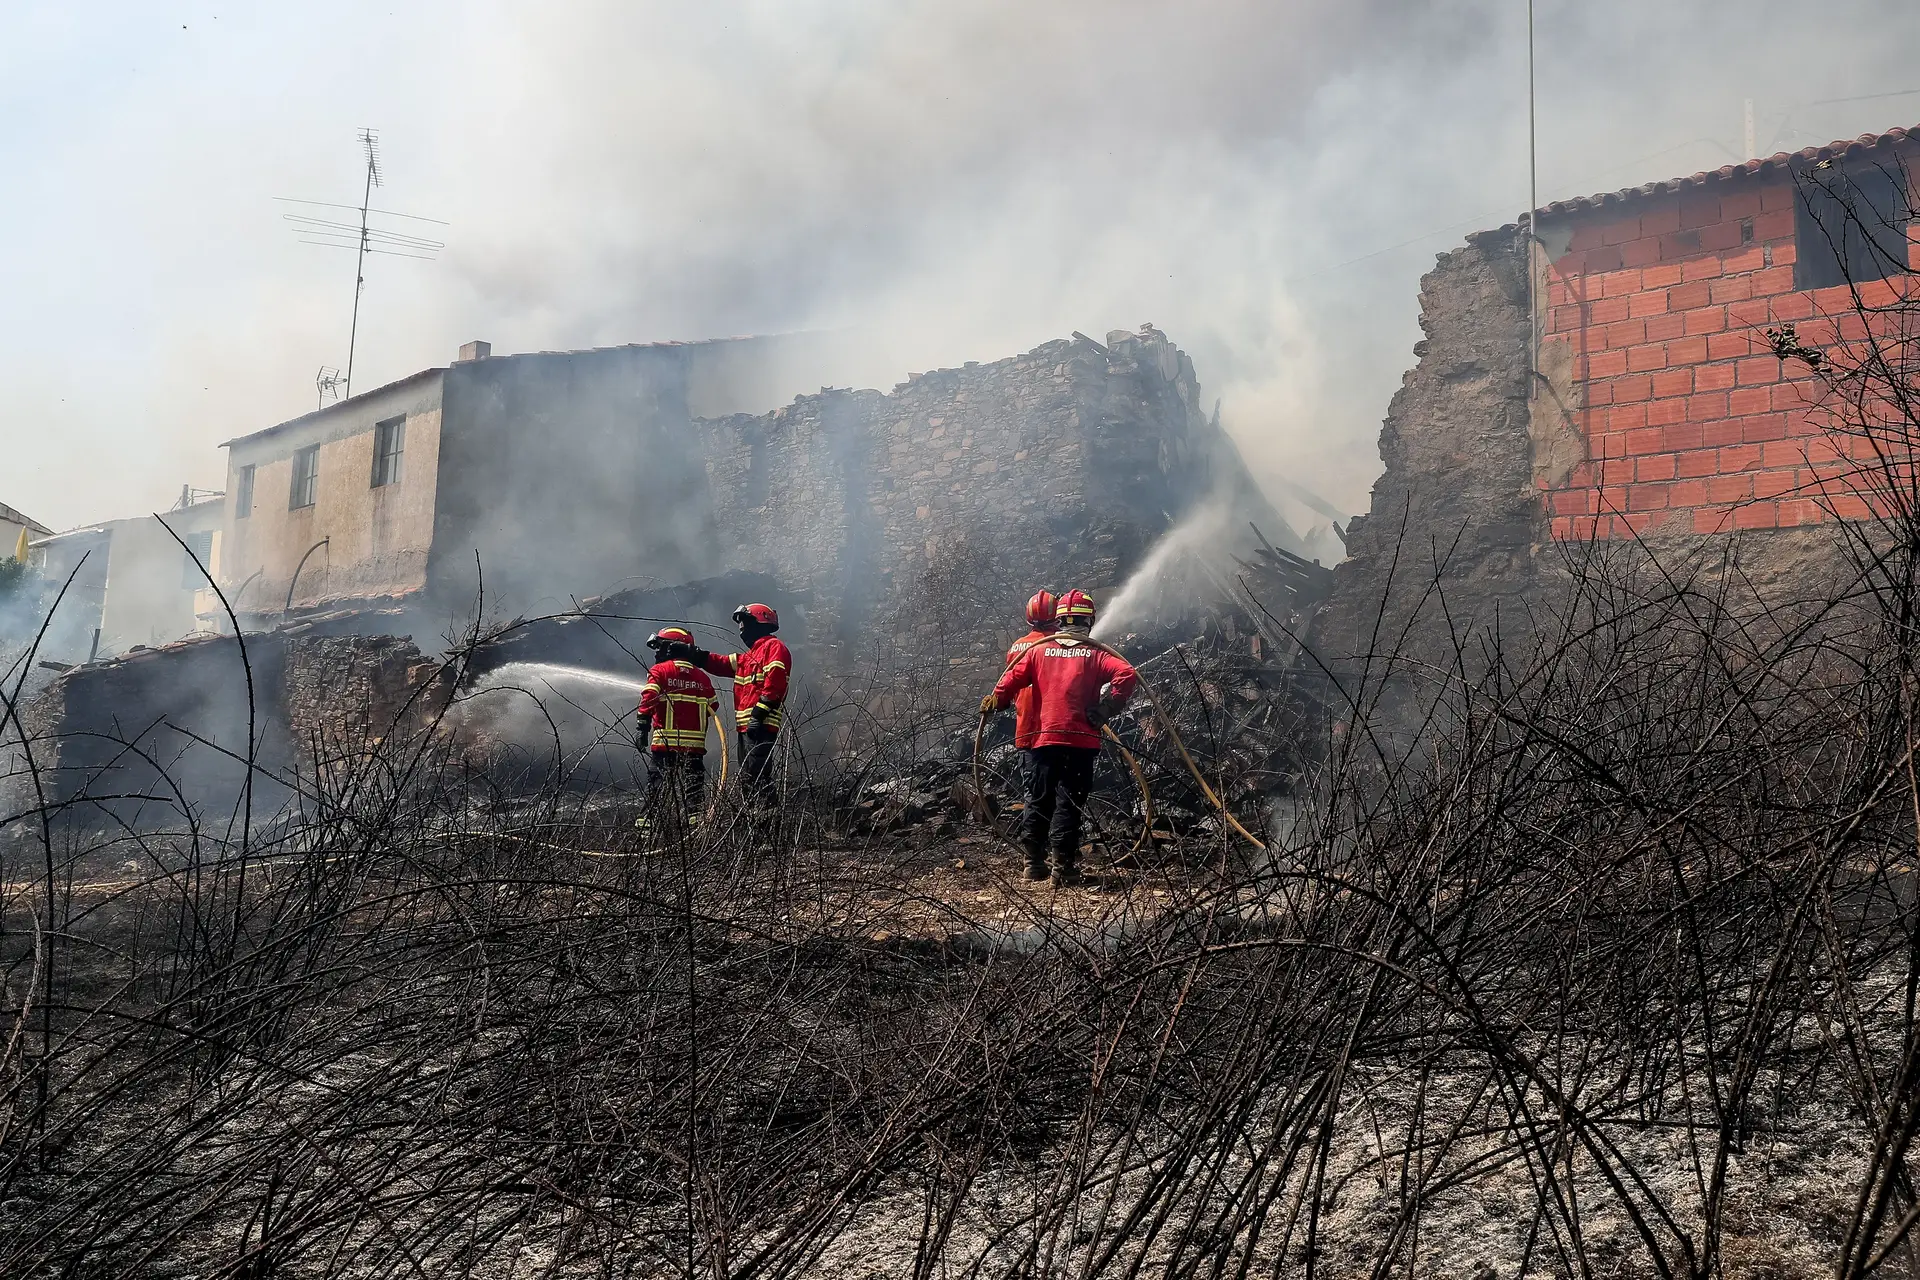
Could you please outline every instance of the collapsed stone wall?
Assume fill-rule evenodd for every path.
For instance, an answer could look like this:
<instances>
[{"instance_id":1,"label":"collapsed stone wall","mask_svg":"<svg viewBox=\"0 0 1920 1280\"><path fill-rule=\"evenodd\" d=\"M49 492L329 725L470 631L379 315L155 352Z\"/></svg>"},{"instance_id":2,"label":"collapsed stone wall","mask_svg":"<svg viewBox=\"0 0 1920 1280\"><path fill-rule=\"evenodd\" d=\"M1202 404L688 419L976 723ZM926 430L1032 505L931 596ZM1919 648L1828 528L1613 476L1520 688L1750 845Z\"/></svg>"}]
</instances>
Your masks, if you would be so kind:
<instances>
[{"instance_id":1,"label":"collapsed stone wall","mask_svg":"<svg viewBox=\"0 0 1920 1280\"><path fill-rule=\"evenodd\" d=\"M817 710L965 709L1000 669L1005 643L1023 629L1022 603L1038 587L1112 593L1169 529L1202 502L1244 503L1271 533L1280 531L1215 416L1204 412L1193 362L1161 333L1147 325L1138 332L1062 339L1006 359L916 375L890 392L826 390L768 414L698 420L661 469L677 486L663 510L634 505L623 580L651 584L617 591L578 624L529 622L477 660L476 668L516 660L579 662L632 675L647 659L640 641L667 615L724 627L738 590L780 606L801 692ZM416 600L388 611L339 610L282 631L249 637L263 756L274 768L321 772L393 729L402 705L433 676L419 651L393 633L434 636L448 621ZM241 774L228 744L244 741L244 685L230 637L198 650L175 646L68 673L49 695L45 724L58 732L68 794L95 793L112 748L97 758L68 740L122 738L130 716L164 726L218 721L220 746L208 758L207 794L234 794ZM660 579L675 568L648 558L661 521L690 521L668 532L700 543L704 576ZM724 632L698 631L715 648L729 648ZM418 705L436 709L441 689Z\"/></svg>"},{"instance_id":2,"label":"collapsed stone wall","mask_svg":"<svg viewBox=\"0 0 1920 1280\"><path fill-rule=\"evenodd\" d=\"M445 705L449 689L442 664L426 659L410 639L389 635L294 636L283 641L282 679L279 694L285 731L304 771L325 778L377 748L389 737L406 737L427 727Z\"/></svg>"},{"instance_id":3,"label":"collapsed stone wall","mask_svg":"<svg viewBox=\"0 0 1920 1280\"><path fill-rule=\"evenodd\" d=\"M889 392L824 390L764 416L705 420L708 482L731 567L765 573L808 598L812 617L806 644L818 670L842 674L908 664L942 670L956 683L993 674L1026 597L1039 587L1115 588L1163 533L1225 476L1242 483L1245 468L1217 423L1204 412L1193 362L1160 332L1145 325L1138 334L1115 330L1104 344L1076 335L1000 361L918 374Z\"/></svg>"},{"instance_id":4,"label":"collapsed stone wall","mask_svg":"<svg viewBox=\"0 0 1920 1280\"><path fill-rule=\"evenodd\" d=\"M1384 469L1373 488L1369 512L1352 520L1347 536L1348 558L1337 567L1333 597L1315 640L1328 658L1344 661L1378 646L1432 659L1450 646L1452 634L1492 620L1503 600L1518 605L1537 580L1547 521L1534 478L1529 389L1527 286L1524 242L1510 231L1474 236L1464 248L1445 254L1420 283L1422 340L1415 345L1416 362L1390 403L1378 445Z\"/></svg>"},{"instance_id":5,"label":"collapsed stone wall","mask_svg":"<svg viewBox=\"0 0 1920 1280\"><path fill-rule=\"evenodd\" d=\"M106 814L143 828L183 825L188 811L215 818L237 807L246 777L249 720L253 731L255 816L270 812L293 796L295 778L325 782L391 735L418 732L445 706L446 688L439 668L404 637L302 635L297 630L246 636L244 665L240 647L232 636L206 636L74 668L47 684L22 715L48 801L66 816L86 820ZM37 803L28 778L16 777L4 808L22 812Z\"/></svg>"},{"instance_id":6,"label":"collapsed stone wall","mask_svg":"<svg viewBox=\"0 0 1920 1280\"><path fill-rule=\"evenodd\" d=\"M1593 439L1583 391L1569 380L1566 344L1544 341L1538 377L1530 370L1526 236L1512 227L1471 236L1467 246L1442 256L1420 284L1422 341L1384 420L1379 447L1383 470L1373 488L1369 512L1351 521L1347 558L1336 570L1334 595L1315 632L1315 647L1349 678L1359 671L1358 655L1396 655L1428 667L1449 665L1463 639L1472 665L1495 619L1503 642L1519 639L1536 618L1569 605L1568 589L1582 571L1602 569L1617 580L1637 565L1655 569L1649 581L1726 575L1737 590L1784 603L1799 595L1819 597L1844 569L1832 526L1700 533L1690 519L1658 529L1641 522L1623 531L1644 541L1623 545L1569 538L1561 486L1593 469ZM1544 264L1535 286L1544 297Z\"/></svg>"}]
</instances>

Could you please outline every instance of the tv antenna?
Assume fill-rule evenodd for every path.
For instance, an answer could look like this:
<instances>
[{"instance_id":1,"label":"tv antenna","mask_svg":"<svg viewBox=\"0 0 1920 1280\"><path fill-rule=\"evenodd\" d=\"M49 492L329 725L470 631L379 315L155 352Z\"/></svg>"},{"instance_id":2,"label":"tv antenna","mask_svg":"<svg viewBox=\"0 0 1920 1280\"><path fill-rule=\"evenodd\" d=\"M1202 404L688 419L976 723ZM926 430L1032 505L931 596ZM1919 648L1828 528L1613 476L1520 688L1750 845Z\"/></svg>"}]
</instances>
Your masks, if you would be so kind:
<instances>
[{"instance_id":1,"label":"tv antenna","mask_svg":"<svg viewBox=\"0 0 1920 1280\"><path fill-rule=\"evenodd\" d=\"M317 408L323 407L329 398L337 401L340 397L340 388L344 380L338 368L321 366L316 375L315 381L318 398Z\"/></svg>"},{"instance_id":2,"label":"tv antenna","mask_svg":"<svg viewBox=\"0 0 1920 1280\"><path fill-rule=\"evenodd\" d=\"M385 186L377 130L362 127L358 136L364 155L363 199L359 206L282 197L275 200L324 209L340 209L359 212L358 224L295 211L283 214L303 243L356 249L356 281L350 330L349 355L344 375L322 368L315 382L323 401L329 393L350 398L357 339L358 312L365 281L363 264L367 255L377 253L432 261L445 246L443 241L380 225L372 220L374 215L442 226L451 225L441 220L370 207L372 189Z\"/></svg>"}]
</instances>

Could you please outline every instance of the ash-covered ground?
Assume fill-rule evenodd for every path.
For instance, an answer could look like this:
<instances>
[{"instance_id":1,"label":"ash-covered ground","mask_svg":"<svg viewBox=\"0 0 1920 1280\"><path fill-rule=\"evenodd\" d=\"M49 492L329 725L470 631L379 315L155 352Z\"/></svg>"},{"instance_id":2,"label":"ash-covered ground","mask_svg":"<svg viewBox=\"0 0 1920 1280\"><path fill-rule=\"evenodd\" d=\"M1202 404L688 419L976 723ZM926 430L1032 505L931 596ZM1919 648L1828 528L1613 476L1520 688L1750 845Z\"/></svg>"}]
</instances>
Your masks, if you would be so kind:
<instances>
[{"instance_id":1,"label":"ash-covered ground","mask_svg":"<svg viewBox=\"0 0 1920 1280\"><path fill-rule=\"evenodd\" d=\"M1920 1132L1914 806L1900 629L1858 596L1815 625L1661 573L1601 560L1570 576L1561 611L1522 645L1477 636L1446 665L1383 656L1359 681L1319 664L1298 618L1243 605L1168 634L1128 633L1154 695L1128 708L1097 778L1083 886L1062 890L1017 879L1018 768L1001 723L976 737L968 710L897 699L898 722L796 706L776 767L776 804L756 811L729 785L692 828L647 799L620 712L553 675L543 756L464 706L512 690L455 673L414 679L418 653L355 641L374 674L340 689L428 691L384 724L315 732L308 758L256 762L260 785L218 803L168 792L160 759L144 792L13 803L1 828L0 1273L29 1275L562 1276L1860 1275L1911 1271L1909 1141ZM310 676L320 650L287 649ZM626 765L580 767L588 750Z\"/></svg>"}]
</instances>

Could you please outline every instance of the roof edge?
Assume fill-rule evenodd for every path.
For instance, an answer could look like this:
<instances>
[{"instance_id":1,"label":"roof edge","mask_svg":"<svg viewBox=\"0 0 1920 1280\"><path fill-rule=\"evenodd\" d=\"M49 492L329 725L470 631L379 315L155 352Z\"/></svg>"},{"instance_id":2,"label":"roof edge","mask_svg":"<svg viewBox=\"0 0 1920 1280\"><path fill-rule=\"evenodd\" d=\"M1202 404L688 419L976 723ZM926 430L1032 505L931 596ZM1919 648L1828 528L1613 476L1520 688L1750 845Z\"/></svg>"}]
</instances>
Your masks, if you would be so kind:
<instances>
[{"instance_id":1,"label":"roof edge","mask_svg":"<svg viewBox=\"0 0 1920 1280\"><path fill-rule=\"evenodd\" d=\"M330 415L379 395L435 375L444 374L447 370L446 365L423 370L373 389L256 431L220 442L216 447L225 448L262 438Z\"/></svg>"},{"instance_id":2,"label":"roof edge","mask_svg":"<svg viewBox=\"0 0 1920 1280\"><path fill-rule=\"evenodd\" d=\"M1539 218L1565 217L1616 208L1654 197L1676 194L1721 183L1766 178L1798 168L1882 148L1897 149L1920 141L1920 125L1909 127L1897 127L1878 134L1866 134L1792 152L1782 152L1680 177L1593 195L1548 202L1535 211ZM1523 214L1521 221L1507 226L1517 229L1529 216Z\"/></svg>"}]
</instances>

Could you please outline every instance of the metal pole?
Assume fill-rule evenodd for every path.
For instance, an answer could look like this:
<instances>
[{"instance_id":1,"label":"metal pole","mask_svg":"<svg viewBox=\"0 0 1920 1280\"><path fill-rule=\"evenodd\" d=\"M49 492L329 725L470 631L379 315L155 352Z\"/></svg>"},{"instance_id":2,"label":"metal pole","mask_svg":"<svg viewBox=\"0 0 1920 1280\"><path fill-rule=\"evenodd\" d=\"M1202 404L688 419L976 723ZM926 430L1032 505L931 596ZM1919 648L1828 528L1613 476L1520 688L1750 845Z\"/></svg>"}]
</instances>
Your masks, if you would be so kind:
<instances>
[{"instance_id":1,"label":"metal pole","mask_svg":"<svg viewBox=\"0 0 1920 1280\"><path fill-rule=\"evenodd\" d=\"M1528 316L1529 400L1534 399L1538 369L1538 334L1539 330L1535 256L1535 246L1538 241L1536 222L1539 205L1537 190L1537 128L1535 98L1535 35L1534 0L1527 0L1527 19L1528 126L1529 130L1529 208L1527 222L1527 252Z\"/></svg>"},{"instance_id":2,"label":"metal pole","mask_svg":"<svg viewBox=\"0 0 1920 1280\"><path fill-rule=\"evenodd\" d=\"M368 217L371 187L374 173L374 163L370 152L368 157L362 205L359 243L356 261L356 285L350 334L349 358L345 378L345 397L351 399L351 383L357 334L357 313L364 281L364 260L368 243Z\"/></svg>"}]
</instances>

